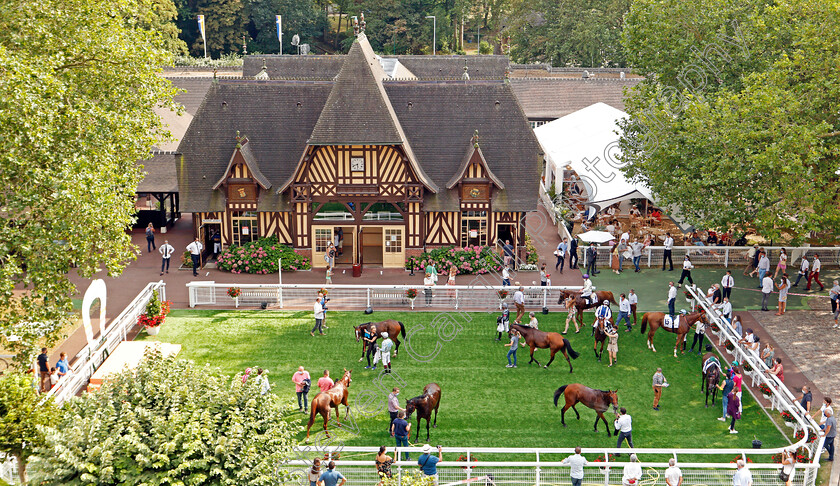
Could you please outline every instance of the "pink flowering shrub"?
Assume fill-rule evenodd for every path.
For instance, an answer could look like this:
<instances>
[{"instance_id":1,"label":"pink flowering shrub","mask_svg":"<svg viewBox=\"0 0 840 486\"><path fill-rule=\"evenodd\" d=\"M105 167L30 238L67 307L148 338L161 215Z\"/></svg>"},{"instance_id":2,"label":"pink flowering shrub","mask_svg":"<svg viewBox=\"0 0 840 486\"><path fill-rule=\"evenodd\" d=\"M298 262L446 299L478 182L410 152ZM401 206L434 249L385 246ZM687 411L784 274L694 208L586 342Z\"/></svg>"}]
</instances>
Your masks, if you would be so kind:
<instances>
[{"instance_id":1,"label":"pink flowering shrub","mask_svg":"<svg viewBox=\"0 0 840 486\"><path fill-rule=\"evenodd\" d=\"M447 275L451 267L456 267L458 275L473 274L485 274L493 271L498 272L502 270L502 258L488 246L468 246L463 248L451 247L441 248L422 253L419 257L411 257L406 261L405 268L423 272L429 264L434 263L439 275L443 276Z\"/></svg>"},{"instance_id":2,"label":"pink flowering shrub","mask_svg":"<svg viewBox=\"0 0 840 486\"><path fill-rule=\"evenodd\" d=\"M282 261L282 270L305 270L311 268L311 263L308 258L295 252L292 248L279 243L276 237L270 237L261 239L239 246L231 246L222 251L218 259L218 269L234 273L269 274L278 272L278 260Z\"/></svg>"}]
</instances>

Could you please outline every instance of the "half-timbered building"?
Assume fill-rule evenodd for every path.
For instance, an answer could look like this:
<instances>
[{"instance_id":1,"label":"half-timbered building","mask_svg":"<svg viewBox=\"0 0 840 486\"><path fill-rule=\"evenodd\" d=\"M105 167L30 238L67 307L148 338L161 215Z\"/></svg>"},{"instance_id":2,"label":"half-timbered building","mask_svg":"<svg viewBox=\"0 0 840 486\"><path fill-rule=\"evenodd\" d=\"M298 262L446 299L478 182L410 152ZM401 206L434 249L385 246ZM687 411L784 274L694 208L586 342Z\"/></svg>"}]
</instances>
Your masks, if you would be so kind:
<instances>
[{"instance_id":1,"label":"half-timbered building","mask_svg":"<svg viewBox=\"0 0 840 486\"><path fill-rule=\"evenodd\" d=\"M343 250L337 264L363 263L368 266L403 267L406 258L431 248L455 245L493 245L504 239L523 247L525 215L536 209L541 160L540 147L501 69L485 66L483 76L474 76L461 63L462 76L434 78L427 73L453 66L427 57L430 67L418 77L407 66L422 66L423 59L410 59L398 67L399 59L378 58L362 32L339 64L335 59L288 60L291 56L260 58L262 69L252 77L214 80L179 146L177 168L182 212L192 212L196 236L207 239L214 230L220 231L223 245L238 245L270 234L312 257L314 266L325 265L323 255L331 241L341 240ZM311 64L300 76L285 76L273 62Z\"/></svg>"}]
</instances>

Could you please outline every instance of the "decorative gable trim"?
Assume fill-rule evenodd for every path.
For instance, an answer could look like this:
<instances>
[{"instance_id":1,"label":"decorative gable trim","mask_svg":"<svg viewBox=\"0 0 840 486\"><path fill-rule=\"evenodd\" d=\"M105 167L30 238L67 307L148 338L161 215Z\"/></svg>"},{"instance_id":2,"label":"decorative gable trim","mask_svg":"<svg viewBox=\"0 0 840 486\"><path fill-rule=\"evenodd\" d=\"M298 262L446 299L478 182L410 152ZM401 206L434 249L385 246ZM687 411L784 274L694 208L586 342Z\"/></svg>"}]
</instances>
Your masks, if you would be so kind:
<instances>
[{"instance_id":1,"label":"decorative gable trim","mask_svg":"<svg viewBox=\"0 0 840 486\"><path fill-rule=\"evenodd\" d=\"M458 169L455 174L446 185L447 189L452 189L466 178L475 179L475 177L467 177L470 166L476 166L481 169L479 178L491 181L498 189L503 190L505 187L499 178L491 171L478 143L478 131L476 130L469 147Z\"/></svg>"},{"instance_id":2,"label":"decorative gable trim","mask_svg":"<svg viewBox=\"0 0 840 486\"><path fill-rule=\"evenodd\" d=\"M226 168L221 177L213 187L214 191L218 189L230 179L234 178L238 179L249 178L256 182L262 189L266 190L270 188L272 184L268 180L261 172L259 168L255 157L248 146L248 138L244 136L240 137L237 131L237 143ZM241 175L241 177L237 177L231 172L235 164L242 164L246 169L246 173Z\"/></svg>"}]
</instances>

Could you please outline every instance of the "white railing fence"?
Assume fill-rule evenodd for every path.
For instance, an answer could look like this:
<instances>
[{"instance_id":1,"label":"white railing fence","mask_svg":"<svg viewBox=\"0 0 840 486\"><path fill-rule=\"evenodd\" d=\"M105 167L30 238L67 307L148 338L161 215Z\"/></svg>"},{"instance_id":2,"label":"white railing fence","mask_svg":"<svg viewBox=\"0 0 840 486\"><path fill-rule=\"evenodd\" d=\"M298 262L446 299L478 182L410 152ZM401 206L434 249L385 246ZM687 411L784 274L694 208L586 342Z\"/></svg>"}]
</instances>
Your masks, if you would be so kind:
<instances>
[{"instance_id":1,"label":"white railing fence","mask_svg":"<svg viewBox=\"0 0 840 486\"><path fill-rule=\"evenodd\" d=\"M675 246L672 250L672 255L675 271L680 270L686 254L690 257L693 265L704 265L745 268L750 262L745 256L751 247L713 246ZM785 247L788 256L786 272L790 278L795 278L803 256L807 256L812 264L813 255L818 254L822 265L828 265L835 266L840 265L840 247ZM661 268L663 264L664 252L664 246L651 246L643 250L640 265L649 268ZM598 254L596 260L596 268L604 269L610 267L612 246L597 246ZM782 247L764 247L771 262L771 271L774 272L778 261L779 251ZM578 250L582 268L587 264L586 243L581 243ZM623 259L623 269L633 268L632 259Z\"/></svg>"},{"instance_id":2,"label":"white railing fence","mask_svg":"<svg viewBox=\"0 0 840 486\"><path fill-rule=\"evenodd\" d=\"M444 485L461 481L484 485L570 485L569 466L562 465L562 459L575 452L570 448L477 448L443 447L443 461L437 464L438 484ZM682 472L684 484L701 484L707 486L730 486L736 467L735 458L747 460L753 477L753 486L779 486L783 484L778 478L780 465L772 462L771 455L780 453L781 449L645 449L632 449L638 456L643 472L640 484L647 486L665 486L664 473L668 466L667 459L674 457ZM374 462L378 447L309 446L296 449L296 459L285 464L285 469L301 479L292 484L309 484L303 481L312 460L317 457L322 459L322 471L325 465L324 459L336 457L336 469L346 477L349 485L376 485L379 481ZM585 468L584 483L588 485L614 485L622 483L623 470L629 449L601 448L586 448L581 452L590 462ZM417 458L421 452L421 447L397 447L388 446L387 454L396 458L407 452L412 459L395 462L391 472L398 477L418 470ZM792 484L796 486L813 486L819 465L815 463L803 463L797 465ZM610 457L620 452L622 456ZM692 456L684 461L681 457Z\"/></svg>"},{"instance_id":3,"label":"white railing fence","mask_svg":"<svg viewBox=\"0 0 840 486\"><path fill-rule=\"evenodd\" d=\"M555 209L554 201L550 198L544 185L541 181L540 183L539 190L539 201L545 208L547 212L552 219L553 224L557 227L557 231L560 238L567 238L571 241L571 235L568 228L565 223L565 222L557 213Z\"/></svg>"},{"instance_id":4,"label":"white railing fence","mask_svg":"<svg viewBox=\"0 0 840 486\"><path fill-rule=\"evenodd\" d=\"M187 283L190 307L200 305L270 307L312 310L318 291L323 288L328 290L328 308L347 310L379 309L452 310L498 310L502 303L508 303L513 312L513 297L516 287L480 284L484 276L476 276L475 285L437 285L429 292L421 285L338 285L324 286L309 284L225 284L208 281L198 281ZM559 301L559 290L579 290L580 286L526 286L524 292L526 308L533 310L545 308ZM240 288L241 295L235 300L227 295L227 290L233 287ZM415 299L409 299L406 294L410 288L417 292ZM504 299L500 299L499 293L503 290L509 293Z\"/></svg>"}]
</instances>

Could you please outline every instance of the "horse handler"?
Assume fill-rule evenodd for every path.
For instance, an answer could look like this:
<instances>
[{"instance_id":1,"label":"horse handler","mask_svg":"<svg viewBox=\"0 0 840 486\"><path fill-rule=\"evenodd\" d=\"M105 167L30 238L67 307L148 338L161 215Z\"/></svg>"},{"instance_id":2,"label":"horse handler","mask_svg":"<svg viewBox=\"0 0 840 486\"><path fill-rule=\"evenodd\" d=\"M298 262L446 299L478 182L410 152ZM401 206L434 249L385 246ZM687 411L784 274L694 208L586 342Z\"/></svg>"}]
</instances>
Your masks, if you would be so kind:
<instances>
[{"instance_id":1,"label":"horse handler","mask_svg":"<svg viewBox=\"0 0 840 486\"><path fill-rule=\"evenodd\" d=\"M653 410L659 411L659 403L661 396L662 392L662 388L669 386L662 372L661 368L657 368L656 372L653 376L652 382L652 386L654 393Z\"/></svg>"}]
</instances>

